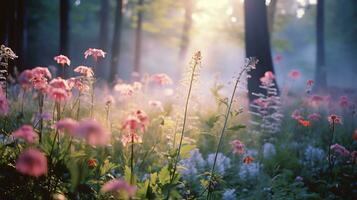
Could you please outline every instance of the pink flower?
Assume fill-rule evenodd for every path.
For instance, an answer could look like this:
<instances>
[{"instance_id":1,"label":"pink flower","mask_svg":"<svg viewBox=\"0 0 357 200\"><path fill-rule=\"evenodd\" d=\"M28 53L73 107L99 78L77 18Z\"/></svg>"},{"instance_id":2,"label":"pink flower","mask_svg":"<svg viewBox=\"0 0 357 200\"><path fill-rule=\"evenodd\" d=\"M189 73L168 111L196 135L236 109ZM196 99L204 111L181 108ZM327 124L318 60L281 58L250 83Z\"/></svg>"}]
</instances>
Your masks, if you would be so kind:
<instances>
[{"instance_id":1,"label":"pink flower","mask_svg":"<svg viewBox=\"0 0 357 200\"><path fill-rule=\"evenodd\" d=\"M2 91L0 94L0 116L4 116L8 114L10 109L9 107L9 103L5 95L5 93L4 95Z\"/></svg>"},{"instance_id":2,"label":"pink flower","mask_svg":"<svg viewBox=\"0 0 357 200\"><path fill-rule=\"evenodd\" d=\"M162 86L165 85L169 85L173 84L173 82L171 78L166 74L164 73L159 73L161 74L156 74L151 76L150 79L153 82L157 84Z\"/></svg>"},{"instance_id":3,"label":"pink flower","mask_svg":"<svg viewBox=\"0 0 357 200\"><path fill-rule=\"evenodd\" d=\"M110 139L110 134L104 129L100 123L93 119L88 119L81 121L78 125L75 130L75 134L77 137L84 138L88 144L95 146L103 146L107 145Z\"/></svg>"},{"instance_id":4,"label":"pink flower","mask_svg":"<svg viewBox=\"0 0 357 200\"><path fill-rule=\"evenodd\" d=\"M72 97L72 93L70 91L70 87L67 82L67 81L59 77L54 79L49 83L50 87L48 88L48 92L49 98L57 102L60 102L67 101Z\"/></svg>"},{"instance_id":5,"label":"pink flower","mask_svg":"<svg viewBox=\"0 0 357 200\"><path fill-rule=\"evenodd\" d=\"M129 196L127 197L131 197L135 196L136 190L137 190L136 186L132 186L125 181L126 180L119 179L115 179L110 181L106 183L105 183L101 189L102 192L122 192L127 193L125 194Z\"/></svg>"},{"instance_id":6,"label":"pink flower","mask_svg":"<svg viewBox=\"0 0 357 200\"><path fill-rule=\"evenodd\" d=\"M341 96L339 102L340 107L345 108L347 108L349 104L348 97L346 96Z\"/></svg>"},{"instance_id":7,"label":"pink flower","mask_svg":"<svg viewBox=\"0 0 357 200\"><path fill-rule=\"evenodd\" d=\"M93 77L94 73L92 69L88 67L84 66L78 66L78 67L74 69L74 71L81 74L86 77Z\"/></svg>"},{"instance_id":8,"label":"pink flower","mask_svg":"<svg viewBox=\"0 0 357 200\"><path fill-rule=\"evenodd\" d=\"M308 116L309 121L310 120L317 121L321 119L321 115L317 113L313 113L309 115Z\"/></svg>"},{"instance_id":9,"label":"pink flower","mask_svg":"<svg viewBox=\"0 0 357 200\"><path fill-rule=\"evenodd\" d=\"M301 115L300 110L297 109L292 112L291 117L296 120L304 119L303 118Z\"/></svg>"},{"instance_id":10,"label":"pink flower","mask_svg":"<svg viewBox=\"0 0 357 200\"><path fill-rule=\"evenodd\" d=\"M291 70L288 75L290 78L295 80L299 79L301 75L300 71L296 70Z\"/></svg>"},{"instance_id":11,"label":"pink flower","mask_svg":"<svg viewBox=\"0 0 357 200\"><path fill-rule=\"evenodd\" d=\"M29 89L33 86L32 85L31 79L33 78L33 74L31 70L24 70L18 77L18 81L21 86L24 90L28 90Z\"/></svg>"},{"instance_id":12,"label":"pink flower","mask_svg":"<svg viewBox=\"0 0 357 200\"><path fill-rule=\"evenodd\" d=\"M121 141L124 147L128 146L126 145L133 143L131 142L138 143L142 143L142 137L137 134L134 132L130 133L128 133L123 135L121 139Z\"/></svg>"},{"instance_id":13,"label":"pink flower","mask_svg":"<svg viewBox=\"0 0 357 200\"><path fill-rule=\"evenodd\" d=\"M239 140L234 140L229 143L232 145L233 153L236 154L243 154L245 151L245 145Z\"/></svg>"},{"instance_id":14,"label":"pink flower","mask_svg":"<svg viewBox=\"0 0 357 200\"><path fill-rule=\"evenodd\" d=\"M54 127L60 131L62 132L66 132L72 136L74 136L74 133L78 125L78 122L70 118L64 118L55 123Z\"/></svg>"},{"instance_id":15,"label":"pink flower","mask_svg":"<svg viewBox=\"0 0 357 200\"><path fill-rule=\"evenodd\" d=\"M324 101L325 100L324 97L318 95L314 95L312 96L311 96L310 100L310 104L315 107L316 107L322 104Z\"/></svg>"},{"instance_id":16,"label":"pink flower","mask_svg":"<svg viewBox=\"0 0 357 200\"><path fill-rule=\"evenodd\" d=\"M266 71L268 72L265 72L263 77L260 78L260 82L261 81L263 85L268 85L272 83L275 78L274 74L270 71Z\"/></svg>"},{"instance_id":17,"label":"pink flower","mask_svg":"<svg viewBox=\"0 0 357 200\"><path fill-rule=\"evenodd\" d=\"M342 124L342 117L338 116L334 114L333 114L329 116L328 119L329 123L332 124Z\"/></svg>"},{"instance_id":18,"label":"pink flower","mask_svg":"<svg viewBox=\"0 0 357 200\"><path fill-rule=\"evenodd\" d=\"M107 53L100 49L90 48L86 50L84 54L85 55L85 59L87 59L88 56L92 56L96 62L100 57L105 58L105 54Z\"/></svg>"},{"instance_id":19,"label":"pink flower","mask_svg":"<svg viewBox=\"0 0 357 200\"><path fill-rule=\"evenodd\" d=\"M122 126L122 128L130 133L136 133L138 129L142 131L144 131L144 126L141 122L138 117L133 115L129 115L125 120Z\"/></svg>"},{"instance_id":20,"label":"pink flower","mask_svg":"<svg viewBox=\"0 0 357 200\"><path fill-rule=\"evenodd\" d=\"M350 155L350 152L344 147L338 144L333 144L335 145L331 145L330 148L332 151L342 156L346 157Z\"/></svg>"},{"instance_id":21,"label":"pink flower","mask_svg":"<svg viewBox=\"0 0 357 200\"><path fill-rule=\"evenodd\" d=\"M48 84L52 87L57 88L58 88L66 90L70 90L70 88L66 80L61 78L62 77L58 77L54 79Z\"/></svg>"},{"instance_id":22,"label":"pink flower","mask_svg":"<svg viewBox=\"0 0 357 200\"><path fill-rule=\"evenodd\" d=\"M29 143L33 143L38 139L38 135L37 134L34 130L32 126L28 125L23 125L17 130L12 133L13 138L22 139Z\"/></svg>"},{"instance_id":23,"label":"pink flower","mask_svg":"<svg viewBox=\"0 0 357 200\"><path fill-rule=\"evenodd\" d=\"M147 125L148 125L149 121L147 114L142 110L137 110L136 109L135 114L138 118L142 124Z\"/></svg>"},{"instance_id":24,"label":"pink flower","mask_svg":"<svg viewBox=\"0 0 357 200\"><path fill-rule=\"evenodd\" d=\"M42 77L50 79L52 78L52 76L49 70L47 69L49 68L41 67L36 67L31 70L33 77Z\"/></svg>"},{"instance_id":25,"label":"pink flower","mask_svg":"<svg viewBox=\"0 0 357 200\"><path fill-rule=\"evenodd\" d=\"M21 153L16 163L16 169L21 173L28 175L37 177L46 174L48 169L47 164L47 159L43 152L33 148L30 148Z\"/></svg>"},{"instance_id":26,"label":"pink flower","mask_svg":"<svg viewBox=\"0 0 357 200\"><path fill-rule=\"evenodd\" d=\"M314 83L314 80L309 79L309 81L308 79L306 84L308 87L312 87Z\"/></svg>"},{"instance_id":27,"label":"pink flower","mask_svg":"<svg viewBox=\"0 0 357 200\"><path fill-rule=\"evenodd\" d=\"M54 59L58 64L62 65L63 68L66 64L67 64L69 67L71 62L68 57L63 55L57 55L59 56L55 56Z\"/></svg>"},{"instance_id":28,"label":"pink flower","mask_svg":"<svg viewBox=\"0 0 357 200\"><path fill-rule=\"evenodd\" d=\"M118 92L119 92L119 94L125 97L129 97L133 95L134 93L134 88L129 84L121 83L123 84L117 84L114 86L114 90Z\"/></svg>"},{"instance_id":29,"label":"pink flower","mask_svg":"<svg viewBox=\"0 0 357 200\"><path fill-rule=\"evenodd\" d=\"M71 78L67 80L68 85L70 89L76 88L77 89L81 92L84 92L89 91L90 88L87 84L83 83L83 82L80 78Z\"/></svg>"},{"instance_id":30,"label":"pink flower","mask_svg":"<svg viewBox=\"0 0 357 200\"><path fill-rule=\"evenodd\" d=\"M48 94L50 99L57 102L62 102L70 100L72 96L72 93L66 90L61 88L49 87Z\"/></svg>"},{"instance_id":31,"label":"pink flower","mask_svg":"<svg viewBox=\"0 0 357 200\"><path fill-rule=\"evenodd\" d=\"M154 101L152 100L148 102L149 106L160 111L161 112L165 111L164 110L164 109L161 102L159 101Z\"/></svg>"}]
</instances>

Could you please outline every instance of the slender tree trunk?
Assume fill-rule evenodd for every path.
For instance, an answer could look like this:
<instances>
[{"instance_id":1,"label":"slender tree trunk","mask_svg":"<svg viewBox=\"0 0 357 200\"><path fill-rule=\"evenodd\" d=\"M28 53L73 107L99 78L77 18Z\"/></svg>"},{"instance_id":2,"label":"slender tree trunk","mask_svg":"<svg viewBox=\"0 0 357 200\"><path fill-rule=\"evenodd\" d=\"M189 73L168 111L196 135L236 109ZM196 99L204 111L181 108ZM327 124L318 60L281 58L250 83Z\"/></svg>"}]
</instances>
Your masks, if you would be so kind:
<instances>
[{"instance_id":1,"label":"slender tree trunk","mask_svg":"<svg viewBox=\"0 0 357 200\"><path fill-rule=\"evenodd\" d=\"M8 0L5 0L0 7L0 45L3 44L7 46L8 38L8 32L9 12L9 4Z\"/></svg>"},{"instance_id":2,"label":"slender tree trunk","mask_svg":"<svg viewBox=\"0 0 357 200\"><path fill-rule=\"evenodd\" d=\"M16 21L16 44L15 51L18 57L18 58L16 61L16 65L18 70L21 71L27 68L25 66L25 56L24 51L25 53L24 44L25 22L26 10L26 4L25 0L17 0L17 4Z\"/></svg>"},{"instance_id":3,"label":"slender tree trunk","mask_svg":"<svg viewBox=\"0 0 357 200\"><path fill-rule=\"evenodd\" d=\"M256 98L252 93L252 92L265 94L265 91L259 87L260 83L260 79L264 74L265 72L270 71L274 72L272 60L271 56L271 52L268 27L266 6L264 0L246 0L244 4L245 26L245 39L246 57L256 57L259 61L256 67L256 69L251 71L250 74L251 78L248 79L249 100L251 101Z\"/></svg>"},{"instance_id":4,"label":"slender tree trunk","mask_svg":"<svg viewBox=\"0 0 357 200\"><path fill-rule=\"evenodd\" d=\"M117 70L119 62L120 52L121 31L122 15L123 1L121 0L117 0L117 3L115 15L115 21L113 38L112 45L111 67L110 70L110 77L109 79L111 83L115 81L117 74Z\"/></svg>"},{"instance_id":5,"label":"slender tree trunk","mask_svg":"<svg viewBox=\"0 0 357 200\"><path fill-rule=\"evenodd\" d=\"M139 0L138 3L137 24L137 26L135 34L135 43L134 62L134 72L136 72L140 73L141 56L142 40L142 27L143 13L142 9L143 3L144 0Z\"/></svg>"},{"instance_id":6,"label":"slender tree trunk","mask_svg":"<svg viewBox=\"0 0 357 200\"><path fill-rule=\"evenodd\" d=\"M69 55L69 33L70 27L69 20L70 4L70 0L60 0L60 36L59 53L67 56ZM62 74L63 78L67 73L67 71L65 67L64 74ZM64 71L62 70L61 70L59 71Z\"/></svg>"},{"instance_id":7,"label":"slender tree trunk","mask_svg":"<svg viewBox=\"0 0 357 200\"><path fill-rule=\"evenodd\" d=\"M324 29L324 0L318 0L317 3L316 27L316 44L317 48L316 53L316 67L315 78L316 82L315 87L316 91L321 92L322 92L327 89L327 73L325 63L325 46L324 42L325 38Z\"/></svg>"},{"instance_id":8,"label":"slender tree trunk","mask_svg":"<svg viewBox=\"0 0 357 200\"><path fill-rule=\"evenodd\" d=\"M109 23L109 0L101 0L101 7L99 15L100 17L100 22L99 39L98 37L99 45L100 49L101 49L107 52L108 51L108 47L109 41L108 43ZM98 70L97 75L105 79L106 69L107 71L108 61L105 59L101 59L99 60L102 70Z\"/></svg>"},{"instance_id":9,"label":"slender tree trunk","mask_svg":"<svg viewBox=\"0 0 357 200\"><path fill-rule=\"evenodd\" d=\"M268 8L268 23L269 31L272 35L272 33L274 29L275 16L277 4L278 0L271 0L269 5Z\"/></svg>"},{"instance_id":10,"label":"slender tree trunk","mask_svg":"<svg viewBox=\"0 0 357 200\"><path fill-rule=\"evenodd\" d=\"M190 35L189 35L192 25L192 8L193 10L192 0L185 0L185 18L182 31L180 48L179 55L179 60L183 60L186 57L190 41Z\"/></svg>"}]
</instances>

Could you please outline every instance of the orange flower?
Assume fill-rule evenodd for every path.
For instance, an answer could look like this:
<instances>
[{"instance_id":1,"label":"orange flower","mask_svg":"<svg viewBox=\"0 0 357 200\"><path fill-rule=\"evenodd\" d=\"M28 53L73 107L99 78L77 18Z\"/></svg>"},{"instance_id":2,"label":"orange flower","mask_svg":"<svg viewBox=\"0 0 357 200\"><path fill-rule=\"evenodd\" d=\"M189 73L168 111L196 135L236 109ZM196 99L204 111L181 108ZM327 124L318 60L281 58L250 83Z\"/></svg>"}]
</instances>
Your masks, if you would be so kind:
<instances>
[{"instance_id":1,"label":"orange flower","mask_svg":"<svg viewBox=\"0 0 357 200\"><path fill-rule=\"evenodd\" d=\"M305 126L303 127L307 127L311 126L311 122L309 120L299 119L298 121L300 125Z\"/></svg>"},{"instance_id":2,"label":"orange flower","mask_svg":"<svg viewBox=\"0 0 357 200\"><path fill-rule=\"evenodd\" d=\"M248 164L252 163L254 160L255 159L251 156L247 156L243 158L243 163Z\"/></svg>"},{"instance_id":3,"label":"orange flower","mask_svg":"<svg viewBox=\"0 0 357 200\"><path fill-rule=\"evenodd\" d=\"M97 160L95 159L89 159L87 162L88 167L91 168L95 168L97 165Z\"/></svg>"}]
</instances>

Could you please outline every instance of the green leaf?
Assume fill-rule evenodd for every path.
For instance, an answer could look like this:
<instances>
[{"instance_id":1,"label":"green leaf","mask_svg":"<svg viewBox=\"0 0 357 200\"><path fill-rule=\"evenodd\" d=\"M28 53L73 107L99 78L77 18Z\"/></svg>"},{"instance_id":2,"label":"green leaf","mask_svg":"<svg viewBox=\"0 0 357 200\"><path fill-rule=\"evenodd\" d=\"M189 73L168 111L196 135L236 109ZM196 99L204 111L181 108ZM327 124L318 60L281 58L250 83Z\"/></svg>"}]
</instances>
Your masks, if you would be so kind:
<instances>
[{"instance_id":1,"label":"green leaf","mask_svg":"<svg viewBox=\"0 0 357 200\"><path fill-rule=\"evenodd\" d=\"M190 157L190 154L191 150L195 149L197 147L194 145L186 145L182 147L181 150L180 157L182 158L186 158Z\"/></svg>"},{"instance_id":2,"label":"green leaf","mask_svg":"<svg viewBox=\"0 0 357 200\"><path fill-rule=\"evenodd\" d=\"M170 182L170 171L169 171L167 166L163 168L162 168L159 173L158 175L159 181L160 183L164 185Z\"/></svg>"},{"instance_id":3,"label":"green leaf","mask_svg":"<svg viewBox=\"0 0 357 200\"><path fill-rule=\"evenodd\" d=\"M233 126L228 128L227 130L232 131L238 131L238 130L246 128L246 126L244 125L238 124L240 125Z\"/></svg>"}]
</instances>

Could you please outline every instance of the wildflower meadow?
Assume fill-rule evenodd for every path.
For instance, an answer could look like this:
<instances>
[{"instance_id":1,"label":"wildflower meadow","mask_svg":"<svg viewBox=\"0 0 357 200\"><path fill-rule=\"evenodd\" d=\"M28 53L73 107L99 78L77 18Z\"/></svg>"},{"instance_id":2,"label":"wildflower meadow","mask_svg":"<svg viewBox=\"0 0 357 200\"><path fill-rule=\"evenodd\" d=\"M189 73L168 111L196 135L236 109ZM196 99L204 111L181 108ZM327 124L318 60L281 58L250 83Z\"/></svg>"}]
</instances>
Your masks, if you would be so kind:
<instances>
[{"instance_id":1,"label":"wildflower meadow","mask_svg":"<svg viewBox=\"0 0 357 200\"><path fill-rule=\"evenodd\" d=\"M349 0L136 0L44 0L40 1L4 0L0 2L0 200L231 200L357 200L357 84L356 80L357 26L357 0Z\"/></svg>"}]
</instances>

